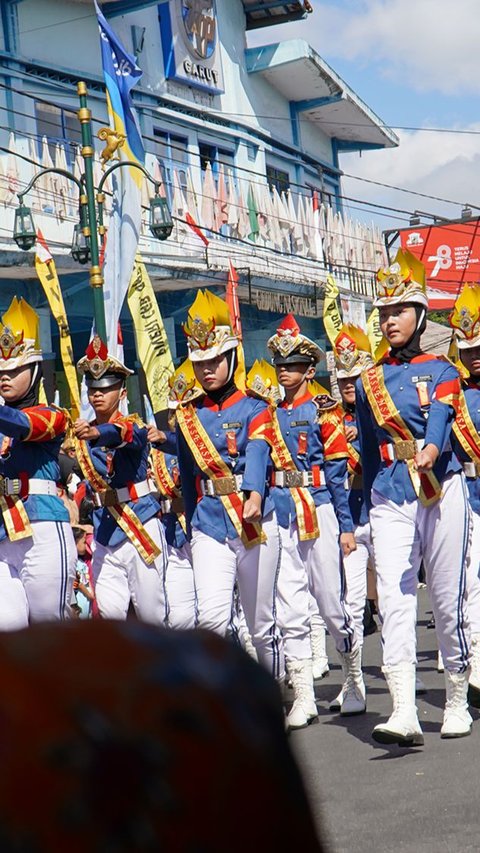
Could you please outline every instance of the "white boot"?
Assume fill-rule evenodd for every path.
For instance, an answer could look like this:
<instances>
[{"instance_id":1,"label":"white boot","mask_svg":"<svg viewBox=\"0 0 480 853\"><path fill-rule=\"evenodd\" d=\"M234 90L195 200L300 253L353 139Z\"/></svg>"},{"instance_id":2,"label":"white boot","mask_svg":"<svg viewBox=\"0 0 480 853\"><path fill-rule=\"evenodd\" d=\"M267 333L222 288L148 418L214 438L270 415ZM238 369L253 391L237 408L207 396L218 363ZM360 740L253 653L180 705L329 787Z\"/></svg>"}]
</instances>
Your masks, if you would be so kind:
<instances>
[{"instance_id":1,"label":"white boot","mask_svg":"<svg viewBox=\"0 0 480 853\"><path fill-rule=\"evenodd\" d=\"M468 672L460 673L452 673L445 669L446 697L446 701L441 732L441 738L455 738L467 736L471 733L471 728L473 720L468 710L467 696L468 686Z\"/></svg>"},{"instance_id":2,"label":"white boot","mask_svg":"<svg viewBox=\"0 0 480 853\"><path fill-rule=\"evenodd\" d=\"M330 702L329 707L330 711L340 711L342 706L346 690L347 683L345 679L340 690L336 697ZM344 680L346 676L346 672L342 661L342 668L344 672ZM360 655L363 653L360 649Z\"/></svg>"},{"instance_id":3,"label":"white boot","mask_svg":"<svg viewBox=\"0 0 480 853\"><path fill-rule=\"evenodd\" d=\"M442 673L444 672L444 665L442 653L439 649L437 659L437 672Z\"/></svg>"},{"instance_id":4,"label":"white boot","mask_svg":"<svg viewBox=\"0 0 480 853\"><path fill-rule=\"evenodd\" d=\"M468 701L474 708L480 708L480 634L476 634L471 636L471 649L470 672L468 692Z\"/></svg>"},{"instance_id":5,"label":"white boot","mask_svg":"<svg viewBox=\"0 0 480 853\"><path fill-rule=\"evenodd\" d=\"M308 726L312 721L318 717L318 710L316 705L312 672L312 663L311 659L303 659L305 660L291 661L288 665L289 674L293 685L294 695L294 702L286 720L287 728L292 729L299 729Z\"/></svg>"},{"instance_id":6,"label":"white boot","mask_svg":"<svg viewBox=\"0 0 480 853\"><path fill-rule=\"evenodd\" d=\"M366 709L366 693L361 664L361 648L357 647L354 651L348 653L342 654L342 668L344 672L344 682L341 693L342 697L340 711L340 715L347 716L365 713Z\"/></svg>"},{"instance_id":7,"label":"white boot","mask_svg":"<svg viewBox=\"0 0 480 853\"><path fill-rule=\"evenodd\" d=\"M311 623L310 641L312 652L312 668L314 681L321 680L329 674L329 664L326 649L326 627Z\"/></svg>"},{"instance_id":8,"label":"white boot","mask_svg":"<svg viewBox=\"0 0 480 853\"><path fill-rule=\"evenodd\" d=\"M395 666L386 666L382 667L393 702L393 712L386 723L377 725L373 731L372 736L375 741L384 744L396 744L409 747L423 745L424 740L421 728L418 720L415 702L415 664L403 663Z\"/></svg>"}]
</instances>

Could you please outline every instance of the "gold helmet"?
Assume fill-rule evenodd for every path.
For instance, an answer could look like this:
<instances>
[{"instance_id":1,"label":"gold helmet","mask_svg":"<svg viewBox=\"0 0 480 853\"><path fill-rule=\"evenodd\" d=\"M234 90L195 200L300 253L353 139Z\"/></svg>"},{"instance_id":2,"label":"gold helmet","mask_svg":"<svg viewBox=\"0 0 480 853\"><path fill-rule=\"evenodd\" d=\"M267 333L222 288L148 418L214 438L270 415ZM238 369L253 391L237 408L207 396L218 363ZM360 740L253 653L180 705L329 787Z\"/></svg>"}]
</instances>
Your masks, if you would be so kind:
<instances>
[{"instance_id":1,"label":"gold helmet","mask_svg":"<svg viewBox=\"0 0 480 853\"><path fill-rule=\"evenodd\" d=\"M246 382L247 390L269 403L277 404L281 401L281 396L275 369L270 363L263 359L261 360L256 360L247 375Z\"/></svg>"},{"instance_id":2,"label":"gold helmet","mask_svg":"<svg viewBox=\"0 0 480 853\"><path fill-rule=\"evenodd\" d=\"M42 361L42 353L39 342L39 317L33 308L22 298L20 300L14 297L8 309L2 318L2 325L0 329L0 370L12 370Z\"/></svg>"},{"instance_id":3,"label":"gold helmet","mask_svg":"<svg viewBox=\"0 0 480 853\"><path fill-rule=\"evenodd\" d=\"M190 402L205 393L202 388L197 382L194 372L191 360L187 358L175 371L173 375L169 378L169 389L168 408L173 410L182 404Z\"/></svg>"},{"instance_id":4,"label":"gold helmet","mask_svg":"<svg viewBox=\"0 0 480 853\"><path fill-rule=\"evenodd\" d=\"M212 359L231 350L236 349L239 343L239 339L233 332L227 303L209 291L199 291L189 311L187 321L183 326L187 341L190 360L199 362Z\"/></svg>"},{"instance_id":5,"label":"gold helmet","mask_svg":"<svg viewBox=\"0 0 480 853\"><path fill-rule=\"evenodd\" d=\"M425 267L412 253L399 249L393 263L389 267L378 270L377 275L377 294L372 306L377 307L402 303L416 303L428 308L428 301L426 289Z\"/></svg>"},{"instance_id":6,"label":"gold helmet","mask_svg":"<svg viewBox=\"0 0 480 853\"><path fill-rule=\"evenodd\" d=\"M370 341L366 334L358 327L350 323L348 324L343 324L334 342L334 354L337 378L353 378L359 376L362 371L373 365L373 361Z\"/></svg>"},{"instance_id":7,"label":"gold helmet","mask_svg":"<svg viewBox=\"0 0 480 853\"><path fill-rule=\"evenodd\" d=\"M480 284L466 283L463 287L461 292L455 301L454 308L449 317L449 321L454 331L455 339L456 344L459 350L480 346Z\"/></svg>"}]
</instances>

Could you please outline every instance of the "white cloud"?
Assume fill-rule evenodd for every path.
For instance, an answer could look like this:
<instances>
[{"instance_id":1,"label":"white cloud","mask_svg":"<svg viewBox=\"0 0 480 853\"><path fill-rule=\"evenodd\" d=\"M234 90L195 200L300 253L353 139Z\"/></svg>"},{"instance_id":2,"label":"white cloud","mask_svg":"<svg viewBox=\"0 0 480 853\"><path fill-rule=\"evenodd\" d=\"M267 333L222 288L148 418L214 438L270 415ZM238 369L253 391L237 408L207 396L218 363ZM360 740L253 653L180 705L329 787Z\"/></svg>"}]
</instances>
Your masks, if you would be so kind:
<instances>
[{"instance_id":1,"label":"white cloud","mask_svg":"<svg viewBox=\"0 0 480 853\"><path fill-rule=\"evenodd\" d=\"M340 166L346 173L381 183L425 194L430 197L439 197L448 201L440 201L390 189L345 177L342 182L344 195L411 212L417 209L452 219L460 217L462 206L466 203L480 205L480 135L474 135L420 131L410 132L399 132L400 146L396 149L364 153L360 159L358 155L343 155ZM395 227L407 224L408 214L396 214L392 211L391 215L382 216L382 228ZM480 132L480 123L472 125L467 129ZM367 213L360 218L369 218Z\"/></svg>"},{"instance_id":2,"label":"white cloud","mask_svg":"<svg viewBox=\"0 0 480 853\"><path fill-rule=\"evenodd\" d=\"M417 91L436 91L445 94L465 94L471 92L478 95L478 80L480 69L480 17L478 0L378 0L348 0L342 6L332 2L317 2L312 16L306 21L274 28L269 32L255 31L249 35L249 44L299 37L308 40L315 49L329 57L356 60L361 64L375 65L385 77L410 86Z\"/></svg>"}]
</instances>

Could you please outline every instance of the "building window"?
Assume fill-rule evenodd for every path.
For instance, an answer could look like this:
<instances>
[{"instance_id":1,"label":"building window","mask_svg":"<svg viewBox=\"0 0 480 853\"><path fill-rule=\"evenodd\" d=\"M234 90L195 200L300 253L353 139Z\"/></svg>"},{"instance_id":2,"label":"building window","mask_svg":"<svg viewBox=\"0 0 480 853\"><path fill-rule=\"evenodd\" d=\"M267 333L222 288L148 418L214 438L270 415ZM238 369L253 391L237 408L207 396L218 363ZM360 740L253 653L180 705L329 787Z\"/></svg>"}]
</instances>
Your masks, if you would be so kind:
<instances>
[{"instance_id":1,"label":"building window","mask_svg":"<svg viewBox=\"0 0 480 853\"><path fill-rule=\"evenodd\" d=\"M154 135L156 142L155 147L155 151L160 167L163 182L168 188L170 193L173 183L173 173L175 169L178 175L180 186L185 190L187 186L188 154L188 139L178 135L156 129L154 129Z\"/></svg>"},{"instance_id":2,"label":"building window","mask_svg":"<svg viewBox=\"0 0 480 853\"><path fill-rule=\"evenodd\" d=\"M266 175L268 184L271 190L275 187L279 193L286 192L290 186L290 181L288 172L282 170L267 164L266 169Z\"/></svg>"},{"instance_id":3,"label":"building window","mask_svg":"<svg viewBox=\"0 0 480 853\"><path fill-rule=\"evenodd\" d=\"M55 158L55 146L59 143L64 144L68 165L72 167L75 156L76 147L81 144L81 131L76 112L60 108L46 103L36 102L35 109L38 136L37 143L40 158L42 154L42 140L44 136L47 138L51 157Z\"/></svg>"},{"instance_id":4,"label":"building window","mask_svg":"<svg viewBox=\"0 0 480 853\"><path fill-rule=\"evenodd\" d=\"M220 165L223 165L225 174L227 180L230 172L233 172L235 164L235 155L233 151L207 143L199 143L199 154L202 173L205 172L208 161L211 165L214 177L218 176Z\"/></svg>"}]
</instances>

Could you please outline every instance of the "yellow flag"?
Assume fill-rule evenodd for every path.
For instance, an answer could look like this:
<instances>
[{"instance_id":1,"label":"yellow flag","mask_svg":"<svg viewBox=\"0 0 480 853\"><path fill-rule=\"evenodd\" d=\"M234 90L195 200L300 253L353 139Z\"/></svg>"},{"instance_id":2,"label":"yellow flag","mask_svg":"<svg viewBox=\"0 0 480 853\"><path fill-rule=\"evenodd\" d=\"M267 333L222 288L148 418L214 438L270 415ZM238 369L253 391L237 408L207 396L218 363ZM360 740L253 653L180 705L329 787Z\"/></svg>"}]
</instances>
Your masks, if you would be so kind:
<instances>
[{"instance_id":1,"label":"yellow flag","mask_svg":"<svg viewBox=\"0 0 480 853\"><path fill-rule=\"evenodd\" d=\"M154 413L168 408L169 381L169 377L174 373L174 366L164 325L150 278L140 255L137 254L134 265L127 296L129 307L133 321L137 352L138 358L144 370L149 395Z\"/></svg>"},{"instance_id":2,"label":"yellow flag","mask_svg":"<svg viewBox=\"0 0 480 853\"><path fill-rule=\"evenodd\" d=\"M42 234L38 232L35 262L36 271L58 326L60 334L60 347L62 362L70 393L70 407L73 420L79 416L80 408L80 398L76 372L74 364L72 343L61 289L55 265Z\"/></svg>"},{"instance_id":3,"label":"yellow flag","mask_svg":"<svg viewBox=\"0 0 480 853\"><path fill-rule=\"evenodd\" d=\"M380 326L378 308L374 308L368 318L366 332L371 345L372 354L376 361L381 359L389 349L388 341L383 336Z\"/></svg>"},{"instance_id":4,"label":"yellow flag","mask_svg":"<svg viewBox=\"0 0 480 853\"><path fill-rule=\"evenodd\" d=\"M339 289L332 275L328 275L326 281L323 315L323 320L326 333L333 347L342 326L342 319L338 307Z\"/></svg>"}]
</instances>

